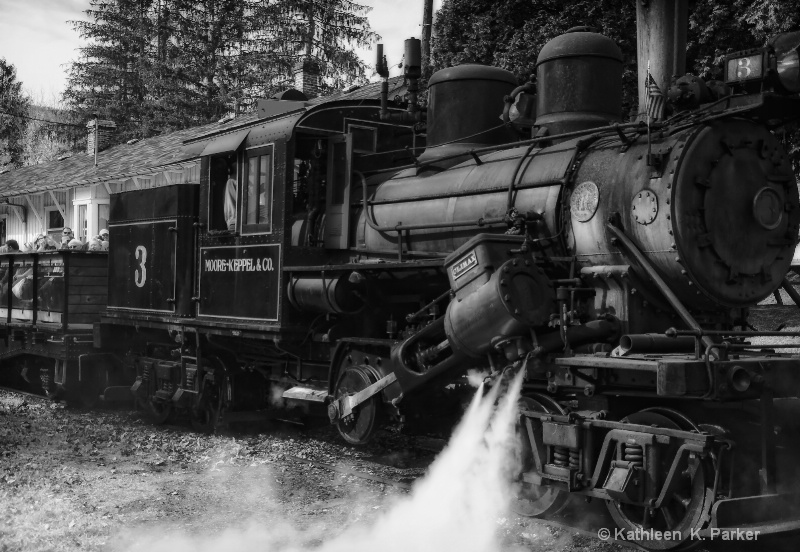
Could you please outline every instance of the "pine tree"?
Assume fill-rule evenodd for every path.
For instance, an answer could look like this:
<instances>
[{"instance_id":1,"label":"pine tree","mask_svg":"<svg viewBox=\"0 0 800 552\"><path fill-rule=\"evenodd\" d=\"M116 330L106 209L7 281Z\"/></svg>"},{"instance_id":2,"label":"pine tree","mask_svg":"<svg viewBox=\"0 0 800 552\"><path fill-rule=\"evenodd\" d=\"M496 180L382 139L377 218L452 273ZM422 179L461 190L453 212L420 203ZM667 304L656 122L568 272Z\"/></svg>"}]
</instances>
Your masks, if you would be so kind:
<instances>
[{"instance_id":1,"label":"pine tree","mask_svg":"<svg viewBox=\"0 0 800 552\"><path fill-rule=\"evenodd\" d=\"M120 0L114 1L92 0L91 8L85 11L92 21L73 21L74 28L90 43L81 49L81 59L72 63L69 69L68 87L64 95L64 100L87 119L97 116L115 121L121 138L135 137L140 126L145 126L148 117L147 92L145 86L145 75L148 68L147 49L150 31L146 12L151 2L144 0Z\"/></svg>"},{"instance_id":2,"label":"pine tree","mask_svg":"<svg viewBox=\"0 0 800 552\"><path fill-rule=\"evenodd\" d=\"M0 58L0 170L5 168L18 166L22 164L23 138L26 126L26 118L30 101L21 92L21 82L17 81L16 70L14 66L7 63L4 58Z\"/></svg>"},{"instance_id":3,"label":"pine tree","mask_svg":"<svg viewBox=\"0 0 800 552\"><path fill-rule=\"evenodd\" d=\"M214 121L231 111L241 112L250 108L259 97L268 97L291 86L293 66L303 57L315 59L322 69L324 89L336 89L352 83L365 81L365 67L352 50L353 45L363 46L375 38L366 19L367 8L349 0L92 0L89 22L74 22L75 29L91 43L81 50L81 58L72 64L65 100L88 118L96 115L116 121L119 139L137 138Z\"/></svg>"}]
</instances>

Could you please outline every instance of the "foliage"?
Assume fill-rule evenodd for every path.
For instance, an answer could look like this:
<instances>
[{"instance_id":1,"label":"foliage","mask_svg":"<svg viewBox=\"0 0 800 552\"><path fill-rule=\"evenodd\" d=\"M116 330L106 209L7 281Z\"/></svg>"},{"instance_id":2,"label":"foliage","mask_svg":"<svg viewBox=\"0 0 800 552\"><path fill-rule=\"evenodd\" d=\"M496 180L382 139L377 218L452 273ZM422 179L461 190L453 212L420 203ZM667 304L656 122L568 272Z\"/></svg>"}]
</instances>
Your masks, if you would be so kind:
<instances>
[{"instance_id":1,"label":"foliage","mask_svg":"<svg viewBox=\"0 0 800 552\"><path fill-rule=\"evenodd\" d=\"M521 83L532 77L538 53L546 42L574 26L590 25L616 41L622 51L624 60L623 87L623 114L636 106L636 0L578 0L568 3L558 0L445 0L434 22L433 60L436 69L467 62L477 62L499 66L514 72ZM694 0L690 9L687 49L687 70L706 79L720 78L722 60L727 53L762 46L773 36L781 32L800 29L800 8L796 0L732 0L726 3L715 0ZM790 126L784 137L796 169L800 169L800 133Z\"/></svg>"},{"instance_id":2,"label":"foliage","mask_svg":"<svg viewBox=\"0 0 800 552\"><path fill-rule=\"evenodd\" d=\"M521 84L534 76L538 53L547 42L572 27L588 25L615 40L622 51L625 62L623 75L626 93L624 103L629 108L636 99L636 82L635 3L630 0L584 0L568 3L558 0L445 0L434 21L433 60L436 69L466 62L475 62L499 66L514 72Z\"/></svg>"},{"instance_id":3,"label":"foliage","mask_svg":"<svg viewBox=\"0 0 800 552\"><path fill-rule=\"evenodd\" d=\"M21 93L21 82L17 81L16 70L14 66L7 63L4 58L0 58L0 170L6 165L19 166L22 161L22 140L25 130L26 121L25 117L30 101Z\"/></svg>"},{"instance_id":4,"label":"foliage","mask_svg":"<svg viewBox=\"0 0 800 552\"><path fill-rule=\"evenodd\" d=\"M351 46L369 44L375 37L365 16L369 9L349 0L92 0L88 22L73 21L74 28L90 43L81 50L80 59L72 63L65 98L72 107L88 118L94 115L117 122L118 139L141 138L217 120L229 112L239 112L252 106L257 98L271 95L292 85L292 70L301 58L312 58L320 64L324 78L322 91L365 80L365 65L353 54Z\"/></svg>"},{"instance_id":5,"label":"foliage","mask_svg":"<svg viewBox=\"0 0 800 552\"><path fill-rule=\"evenodd\" d=\"M22 164L26 166L44 163L68 156L85 148L86 128L79 121L74 113L53 106L49 108L42 99L33 101L28 111L30 118L27 123L22 142L23 149L22 156Z\"/></svg>"}]
</instances>

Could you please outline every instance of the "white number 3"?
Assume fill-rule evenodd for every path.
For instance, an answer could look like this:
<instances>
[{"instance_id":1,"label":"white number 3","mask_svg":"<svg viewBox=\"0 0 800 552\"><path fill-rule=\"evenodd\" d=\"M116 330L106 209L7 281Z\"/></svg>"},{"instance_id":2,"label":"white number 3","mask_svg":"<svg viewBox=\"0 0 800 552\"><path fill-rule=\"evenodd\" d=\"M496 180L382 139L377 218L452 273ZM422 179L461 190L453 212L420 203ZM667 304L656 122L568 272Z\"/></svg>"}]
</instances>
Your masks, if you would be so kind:
<instances>
[{"instance_id":1,"label":"white number 3","mask_svg":"<svg viewBox=\"0 0 800 552\"><path fill-rule=\"evenodd\" d=\"M135 271L135 285L140 288L144 286L146 281L147 275L146 267L145 265L147 257L147 250L143 245L138 245L135 251L135 258L139 261L139 265Z\"/></svg>"}]
</instances>

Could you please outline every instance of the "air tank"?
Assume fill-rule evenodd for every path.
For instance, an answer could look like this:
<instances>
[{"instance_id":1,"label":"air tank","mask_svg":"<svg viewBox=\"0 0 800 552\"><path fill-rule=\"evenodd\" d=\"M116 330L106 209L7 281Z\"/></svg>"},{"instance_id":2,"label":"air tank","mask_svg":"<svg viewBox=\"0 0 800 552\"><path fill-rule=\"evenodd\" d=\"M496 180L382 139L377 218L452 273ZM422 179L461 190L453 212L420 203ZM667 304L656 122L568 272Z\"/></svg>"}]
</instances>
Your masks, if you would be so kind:
<instances>
[{"instance_id":1,"label":"air tank","mask_svg":"<svg viewBox=\"0 0 800 552\"><path fill-rule=\"evenodd\" d=\"M504 107L504 98L511 93L518 83L512 72L500 68L476 64L464 64L436 71L428 82L429 94L427 126L427 149L420 158L421 162L487 145L507 143L516 139L511 129L503 126L500 117Z\"/></svg>"},{"instance_id":2,"label":"air tank","mask_svg":"<svg viewBox=\"0 0 800 552\"><path fill-rule=\"evenodd\" d=\"M621 120L622 76L622 54L613 40L600 34L587 31L585 27L577 27L553 39L542 48L537 60L537 113L536 126L546 127L551 135L603 126Z\"/></svg>"}]
</instances>

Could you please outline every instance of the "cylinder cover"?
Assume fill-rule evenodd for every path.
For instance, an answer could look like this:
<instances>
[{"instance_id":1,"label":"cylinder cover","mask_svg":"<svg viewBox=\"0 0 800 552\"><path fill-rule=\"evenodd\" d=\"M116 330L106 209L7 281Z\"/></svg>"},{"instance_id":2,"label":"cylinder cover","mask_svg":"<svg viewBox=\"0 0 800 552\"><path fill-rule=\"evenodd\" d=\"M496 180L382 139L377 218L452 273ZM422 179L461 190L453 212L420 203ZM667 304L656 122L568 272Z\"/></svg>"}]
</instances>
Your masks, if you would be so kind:
<instances>
[{"instance_id":1,"label":"cylinder cover","mask_svg":"<svg viewBox=\"0 0 800 552\"><path fill-rule=\"evenodd\" d=\"M555 295L552 284L541 268L530 266L511 260L501 266L486 283L464 298L452 301L448 307L445 319L445 331L453 349L473 357L480 357L490 349L493 339L528 335L530 329L545 324L549 319L550 314L556 310Z\"/></svg>"},{"instance_id":2,"label":"cylinder cover","mask_svg":"<svg viewBox=\"0 0 800 552\"><path fill-rule=\"evenodd\" d=\"M558 36L543 46L537 60L537 113L536 126L547 127L550 135L602 126L621 121L622 76L622 55L614 41L598 33L578 31Z\"/></svg>"}]
</instances>

